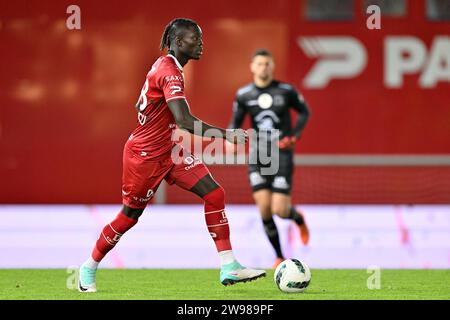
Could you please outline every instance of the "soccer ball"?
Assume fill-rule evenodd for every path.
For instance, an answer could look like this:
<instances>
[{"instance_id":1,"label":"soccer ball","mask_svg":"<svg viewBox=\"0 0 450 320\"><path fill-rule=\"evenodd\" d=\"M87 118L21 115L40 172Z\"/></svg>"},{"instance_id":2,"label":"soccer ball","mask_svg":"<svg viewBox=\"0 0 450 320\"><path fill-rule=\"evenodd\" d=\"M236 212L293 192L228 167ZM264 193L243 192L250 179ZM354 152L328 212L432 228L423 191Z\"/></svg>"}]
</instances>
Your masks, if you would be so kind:
<instances>
[{"instance_id":1,"label":"soccer ball","mask_svg":"<svg viewBox=\"0 0 450 320\"><path fill-rule=\"evenodd\" d=\"M278 265L274 273L274 280L278 288L282 291L288 293L299 293L304 291L308 286L311 280L311 273L309 267L305 263L300 261L296 259L286 259Z\"/></svg>"}]
</instances>

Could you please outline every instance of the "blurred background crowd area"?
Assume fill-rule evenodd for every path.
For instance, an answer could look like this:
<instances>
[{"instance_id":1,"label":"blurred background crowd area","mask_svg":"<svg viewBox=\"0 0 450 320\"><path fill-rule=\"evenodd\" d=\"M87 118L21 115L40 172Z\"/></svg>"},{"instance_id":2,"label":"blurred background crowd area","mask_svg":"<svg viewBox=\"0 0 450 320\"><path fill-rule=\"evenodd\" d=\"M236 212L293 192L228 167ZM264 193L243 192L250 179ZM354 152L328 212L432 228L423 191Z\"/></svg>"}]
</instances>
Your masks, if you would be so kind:
<instances>
[{"instance_id":1,"label":"blurred background crowd area","mask_svg":"<svg viewBox=\"0 0 450 320\"><path fill-rule=\"evenodd\" d=\"M249 64L253 50L263 47L272 52L276 63L275 77L292 84L302 93L311 109L312 116L296 148L296 165L293 194L294 202L312 204L343 203L368 204L450 203L450 0L324 0L174 1L166 2L137 0L126 4L122 1L18 1L0 2L0 40L2 45L0 64L0 203L121 203L122 146L138 122L134 108L147 72L160 54L159 43L165 25L174 17L188 17L197 21L203 30L204 54L200 61L192 61L185 67L186 93L193 113L205 121L223 127L228 125L232 111L232 103L237 89L252 81ZM244 165L210 165L213 176L225 187L228 203L253 203ZM167 188L164 184L154 201L162 203L199 203L194 196L175 187ZM380 5L381 13L381 29L368 29L366 8L372 4ZM323 80L317 79L320 63L326 70L325 59L335 59L343 69ZM75 4L81 9L80 30L67 28L67 7ZM325 45L336 39L335 47L349 46L356 49L330 56Z\"/></svg>"}]
</instances>

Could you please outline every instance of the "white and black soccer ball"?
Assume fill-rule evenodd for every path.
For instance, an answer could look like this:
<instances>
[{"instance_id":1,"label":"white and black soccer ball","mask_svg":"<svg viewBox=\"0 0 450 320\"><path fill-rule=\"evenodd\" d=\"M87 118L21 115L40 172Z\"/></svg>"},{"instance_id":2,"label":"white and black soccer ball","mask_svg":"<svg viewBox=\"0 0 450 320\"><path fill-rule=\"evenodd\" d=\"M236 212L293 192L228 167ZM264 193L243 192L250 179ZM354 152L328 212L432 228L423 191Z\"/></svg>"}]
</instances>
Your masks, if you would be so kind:
<instances>
[{"instance_id":1,"label":"white and black soccer ball","mask_svg":"<svg viewBox=\"0 0 450 320\"><path fill-rule=\"evenodd\" d=\"M274 280L278 288L282 291L288 293L300 293L304 291L308 286L311 280L311 273L309 267L303 262L296 259L286 259L278 265L274 273Z\"/></svg>"}]
</instances>

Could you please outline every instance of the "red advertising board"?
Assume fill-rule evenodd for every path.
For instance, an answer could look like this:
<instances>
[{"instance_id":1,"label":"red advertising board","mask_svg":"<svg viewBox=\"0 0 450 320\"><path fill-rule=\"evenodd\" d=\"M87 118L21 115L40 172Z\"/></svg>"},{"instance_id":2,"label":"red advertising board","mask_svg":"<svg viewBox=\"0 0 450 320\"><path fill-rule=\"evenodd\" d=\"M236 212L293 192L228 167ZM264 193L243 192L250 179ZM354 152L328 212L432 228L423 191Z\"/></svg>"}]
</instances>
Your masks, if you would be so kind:
<instances>
[{"instance_id":1,"label":"red advertising board","mask_svg":"<svg viewBox=\"0 0 450 320\"><path fill-rule=\"evenodd\" d=\"M331 160L340 155L368 156L377 155L433 156L450 154L450 21L429 21L426 17L425 0L408 1L405 15L398 17L381 16L381 30L368 30L362 0L354 0L354 17L348 21L311 21L306 18L306 1L283 0L277 1L207 1L155 3L141 0L124 7L120 1L77 1L81 14L81 30L69 30L66 24L69 2L9 1L0 3L0 38L2 45L0 56L0 203L121 203L122 146L137 122L134 107L146 73L159 54L159 41L165 25L174 17L185 16L197 19L204 33L205 53L201 60L190 62L185 69L187 95L194 114L205 121L225 127L230 119L232 102L237 88L251 81L249 66L251 54L256 48L265 47L273 52L276 64L275 77L293 83L303 94L312 109L312 117L296 149L298 156L321 155ZM296 170L293 198L302 203L449 203L450 199L448 162L438 167L430 167L426 162L413 167L366 166L361 170L355 167L300 165ZM211 171L217 174L227 191L227 202L252 202L245 167L212 166ZM175 187L168 189L164 199L168 202L199 202L194 198ZM373 169L380 173L371 183ZM393 178L396 184L384 188Z\"/></svg>"}]
</instances>

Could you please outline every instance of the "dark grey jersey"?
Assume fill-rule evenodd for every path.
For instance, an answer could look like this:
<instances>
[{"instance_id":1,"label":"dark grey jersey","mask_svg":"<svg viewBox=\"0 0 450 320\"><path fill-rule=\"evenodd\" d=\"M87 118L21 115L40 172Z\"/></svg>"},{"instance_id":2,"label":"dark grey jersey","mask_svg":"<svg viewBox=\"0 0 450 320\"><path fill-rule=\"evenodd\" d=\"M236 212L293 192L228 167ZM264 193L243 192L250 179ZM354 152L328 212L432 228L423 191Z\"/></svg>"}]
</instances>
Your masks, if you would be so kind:
<instances>
[{"instance_id":1,"label":"dark grey jersey","mask_svg":"<svg viewBox=\"0 0 450 320\"><path fill-rule=\"evenodd\" d=\"M299 137L309 117L310 112L308 107L303 98L292 85L274 80L266 88L259 88L253 83L246 85L238 90L233 105L233 115L229 128L240 128L246 115L250 115L253 128L258 131L265 130L279 130L280 139L286 136L295 136ZM290 107L298 112L297 123L293 129L291 125Z\"/></svg>"}]
</instances>

